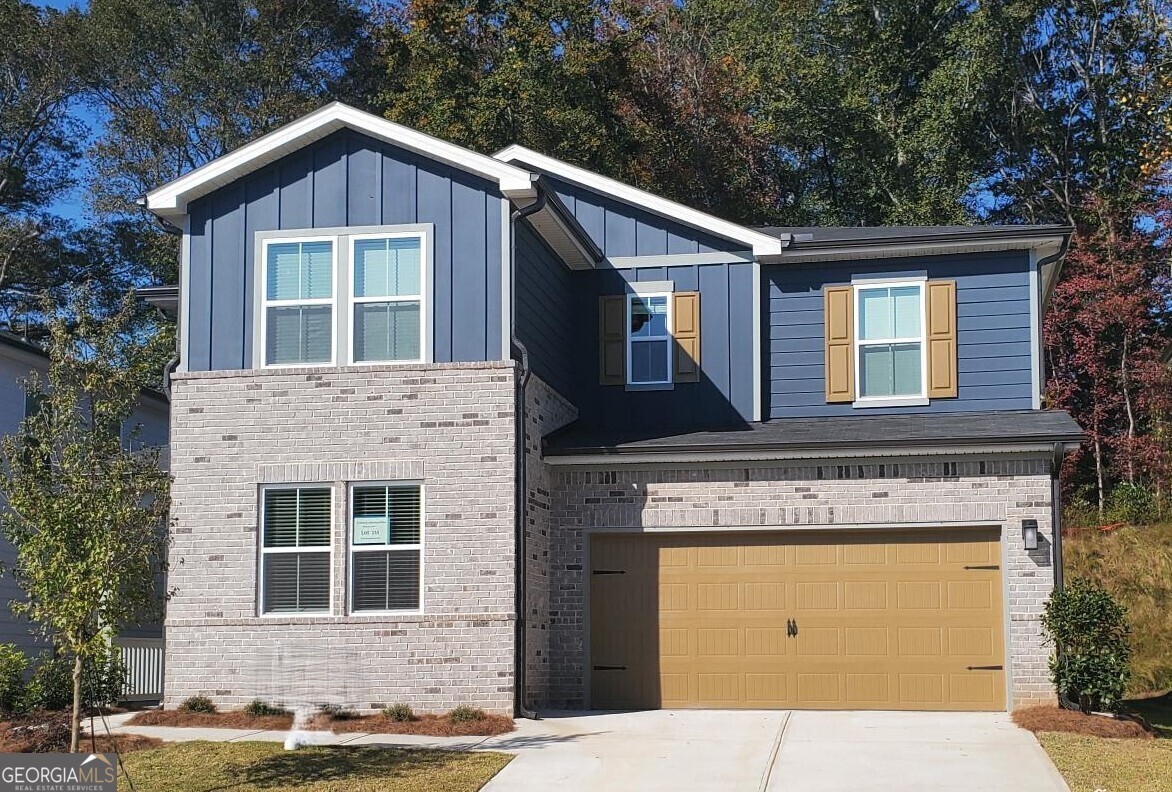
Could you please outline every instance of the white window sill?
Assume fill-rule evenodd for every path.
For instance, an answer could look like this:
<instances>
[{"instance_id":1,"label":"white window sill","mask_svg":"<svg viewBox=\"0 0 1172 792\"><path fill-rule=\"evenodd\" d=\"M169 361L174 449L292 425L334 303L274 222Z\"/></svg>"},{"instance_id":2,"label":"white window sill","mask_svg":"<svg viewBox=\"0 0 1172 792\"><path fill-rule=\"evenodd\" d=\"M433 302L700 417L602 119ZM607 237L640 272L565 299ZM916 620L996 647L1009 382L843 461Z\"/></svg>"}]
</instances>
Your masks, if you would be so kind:
<instances>
[{"instance_id":1,"label":"white window sill","mask_svg":"<svg viewBox=\"0 0 1172 792\"><path fill-rule=\"evenodd\" d=\"M625 390L629 392L652 391L669 391L674 389L674 383L629 383L625 386Z\"/></svg>"},{"instance_id":2,"label":"white window sill","mask_svg":"<svg viewBox=\"0 0 1172 792\"><path fill-rule=\"evenodd\" d=\"M929 399L920 397L901 397L897 398L885 398L863 399L857 400L852 403L852 407L857 409L874 408L903 407L915 407L928 406L930 402Z\"/></svg>"}]
</instances>

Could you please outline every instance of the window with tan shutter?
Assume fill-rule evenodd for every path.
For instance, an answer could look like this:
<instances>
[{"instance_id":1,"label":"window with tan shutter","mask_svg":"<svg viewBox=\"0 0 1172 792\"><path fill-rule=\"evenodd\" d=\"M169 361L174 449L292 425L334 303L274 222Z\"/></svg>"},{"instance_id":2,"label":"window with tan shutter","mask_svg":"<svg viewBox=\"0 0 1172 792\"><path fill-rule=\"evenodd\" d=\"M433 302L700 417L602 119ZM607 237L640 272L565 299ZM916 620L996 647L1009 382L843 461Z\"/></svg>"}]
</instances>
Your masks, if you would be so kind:
<instances>
[{"instance_id":1,"label":"window with tan shutter","mask_svg":"<svg viewBox=\"0 0 1172 792\"><path fill-rule=\"evenodd\" d=\"M669 388L677 383L694 383L700 380L700 292L679 292L663 291L599 297L599 380L601 385L626 385L632 388Z\"/></svg>"},{"instance_id":2,"label":"window with tan shutter","mask_svg":"<svg viewBox=\"0 0 1172 792\"><path fill-rule=\"evenodd\" d=\"M885 281L869 280L850 285L824 287L825 390L827 403L851 402L855 407L884 406L906 406L937 398L955 398L958 394L958 359L955 281L897 280Z\"/></svg>"}]
</instances>

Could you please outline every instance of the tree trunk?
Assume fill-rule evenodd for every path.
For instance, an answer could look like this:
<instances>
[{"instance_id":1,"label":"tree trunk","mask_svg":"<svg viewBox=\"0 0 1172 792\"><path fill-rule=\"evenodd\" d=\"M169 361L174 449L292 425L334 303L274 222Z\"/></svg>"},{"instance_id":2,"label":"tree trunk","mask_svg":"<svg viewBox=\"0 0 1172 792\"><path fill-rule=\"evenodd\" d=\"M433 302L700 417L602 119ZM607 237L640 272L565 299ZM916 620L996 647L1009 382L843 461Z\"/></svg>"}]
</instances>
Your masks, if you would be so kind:
<instances>
[{"instance_id":1,"label":"tree trunk","mask_svg":"<svg viewBox=\"0 0 1172 792\"><path fill-rule=\"evenodd\" d=\"M1093 444L1096 471L1097 497L1098 512L1100 521L1104 519L1105 505L1104 478L1103 471L1102 452L1100 440L1096 437Z\"/></svg>"},{"instance_id":2,"label":"tree trunk","mask_svg":"<svg viewBox=\"0 0 1172 792\"><path fill-rule=\"evenodd\" d=\"M73 669L73 700L71 722L71 739L70 752L75 753L79 751L81 714L82 680L82 659L80 655L75 655Z\"/></svg>"}]
</instances>

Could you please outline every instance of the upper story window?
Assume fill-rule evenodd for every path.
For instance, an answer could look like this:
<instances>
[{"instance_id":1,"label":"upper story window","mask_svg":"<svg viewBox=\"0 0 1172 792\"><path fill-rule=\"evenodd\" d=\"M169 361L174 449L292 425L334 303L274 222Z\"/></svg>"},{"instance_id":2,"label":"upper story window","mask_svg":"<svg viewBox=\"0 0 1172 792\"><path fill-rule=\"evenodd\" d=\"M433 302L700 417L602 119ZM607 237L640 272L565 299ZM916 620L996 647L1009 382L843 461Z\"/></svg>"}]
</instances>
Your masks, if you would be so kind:
<instances>
[{"instance_id":1,"label":"upper story window","mask_svg":"<svg viewBox=\"0 0 1172 792\"><path fill-rule=\"evenodd\" d=\"M423 362L430 359L429 338L430 224L404 226L321 229L299 235L261 232L257 254L261 263L257 278L261 284L256 359L262 367L364 364L394 362Z\"/></svg>"},{"instance_id":2,"label":"upper story window","mask_svg":"<svg viewBox=\"0 0 1172 792\"><path fill-rule=\"evenodd\" d=\"M633 385L671 384L672 380L672 319L670 294L632 294L628 296L627 371L627 383Z\"/></svg>"},{"instance_id":3,"label":"upper story window","mask_svg":"<svg viewBox=\"0 0 1172 792\"><path fill-rule=\"evenodd\" d=\"M932 399L958 398L958 361L956 281L907 277L897 280L857 279L850 285L827 285L823 289L825 395L827 403L850 403L857 408L878 408L927 406Z\"/></svg>"},{"instance_id":4,"label":"upper story window","mask_svg":"<svg viewBox=\"0 0 1172 792\"><path fill-rule=\"evenodd\" d=\"M925 311L923 283L901 283L856 286L856 364L859 399L886 399L902 397L924 397Z\"/></svg>"},{"instance_id":5,"label":"upper story window","mask_svg":"<svg viewBox=\"0 0 1172 792\"><path fill-rule=\"evenodd\" d=\"M419 234L353 236L351 301L352 347L351 362L404 361L421 361L424 335L423 312L423 236Z\"/></svg>"},{"instance_id":6,"label":"upper story window","mask_svg":"<svg viewBox=\"0 0 1172 792\"><path fill-rule=\"evenodd\" d=\"M674 292L672 282L631 283L626 294L600 296L598 305L599 381L600 385L623 385L628 390L670 390L677 384L700 382L700 293L695 291Z\"/></svg>"},{"instance_id":7,"label":"upper story window","mask_svg":"<svg viewBox=\"0 0 1172 792\"><path fill-rule=\"evenodd\" d=\"M334 361L336 247L332 238L267 240L264 245L263 259L265 264L262 313L262 347L265 366L328 364Z\"/></svg>"}]
</instances>

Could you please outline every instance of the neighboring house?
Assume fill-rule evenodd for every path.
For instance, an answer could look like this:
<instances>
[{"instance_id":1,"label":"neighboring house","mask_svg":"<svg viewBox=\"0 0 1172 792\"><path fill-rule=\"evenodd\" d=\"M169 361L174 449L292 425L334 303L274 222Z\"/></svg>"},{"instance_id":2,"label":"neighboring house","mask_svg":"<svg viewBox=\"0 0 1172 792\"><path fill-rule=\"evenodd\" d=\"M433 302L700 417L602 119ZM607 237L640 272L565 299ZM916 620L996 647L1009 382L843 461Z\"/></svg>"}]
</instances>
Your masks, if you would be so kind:
<instances>
[{"instance_id":1,"label":"neighboring house","mask_svg":"<svg viewBox=\"0 0 1172 792\"><path fill-rule=\"evenodd\" d=\"M373 707L402 701L427 712L467 704L488 708L774 707L995 710L1053 699L1038 616L1060 566L1055 478L1061 458L1083 435L1066 413L1042 411L1041 318L1071 231L1063 226L751 230L516 146L487 157L334 103L149 193L146 207L183 233L179 368L172 382L173 537L167 631L167 704L201 693L228 707L270 695Z\"/></svg>"},{"instance_id":2,"label":"neighboring house","mask_svg":"<svg viewBox=\"0 0 1172 792\"><path fill-rule=\"evenodd\" d=\"M0 332L0 436L15 435L31 407L26 394L25 383L35 371L45 384L49 363L47 355L42 348L11 334ZM29 622L12 614L9 603L23 596L11 572L15 561L15 548L0 535L0 561L5 572L0 577L0 643L14 643L30 654L49 649L51 645L33 629ZM132 439L138 447L159 447L165 450L168 443L169 409L164 394L144 390L131 420L124 428L127 442L131 442L131 431L138 426L138 433ZM148 653L158 653L162 638L162 623L122 628L119 632L119 641L135 647L138 660L149 662Z\"/></svg>"}]
</instances>

